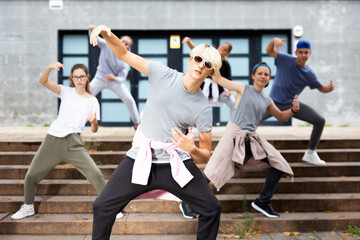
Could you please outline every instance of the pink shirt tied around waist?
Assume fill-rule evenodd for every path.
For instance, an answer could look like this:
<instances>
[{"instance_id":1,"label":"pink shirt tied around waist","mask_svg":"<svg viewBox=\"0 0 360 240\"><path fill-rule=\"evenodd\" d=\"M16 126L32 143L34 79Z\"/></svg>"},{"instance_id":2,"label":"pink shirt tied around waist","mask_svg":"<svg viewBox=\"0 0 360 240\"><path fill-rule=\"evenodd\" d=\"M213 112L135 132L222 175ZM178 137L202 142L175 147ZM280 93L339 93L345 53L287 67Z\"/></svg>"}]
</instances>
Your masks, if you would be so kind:
<instances>
[{"instance_id":1,"label":"pink shirt tied around waist","mask_svg":"<svg viewBox=\"0 0 360 240\"><path fill-rule=\"evenodd\" d=\"M163 150L170 154L170 160L171 172L174 179L182 188L194 177L185 166L177 151L186 153L190 157L188 153L180 148L176 145L172 143L165 143L148 138L143 134L139 128L138 128L134 136L132 145L139 148L138 151L133 168L132 175L132 183L137 184L143 185L147 185L151 169L152 161L152 154L151 149L158 150Z\"/></svg>"}]
</instances>

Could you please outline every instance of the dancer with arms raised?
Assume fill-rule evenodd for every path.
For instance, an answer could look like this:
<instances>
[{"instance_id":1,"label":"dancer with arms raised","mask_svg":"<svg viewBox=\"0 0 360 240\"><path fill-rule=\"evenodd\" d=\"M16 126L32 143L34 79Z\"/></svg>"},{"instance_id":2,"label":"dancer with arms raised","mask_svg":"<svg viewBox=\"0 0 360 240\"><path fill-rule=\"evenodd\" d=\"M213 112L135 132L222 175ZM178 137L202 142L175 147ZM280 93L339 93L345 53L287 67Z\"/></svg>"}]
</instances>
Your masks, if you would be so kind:
<instances>
[{"instance_id":1,"label":"dancer with arms raised","mask_svg":"<svg viewBox=\"0 0 360 240\"><path fill-rule=\"evenodd\" d=\"M150 89L148 98L143 111L142 121L134 136L133 145L111 177L102 193L94 203L93 239L109 239L116 214L121 211L129 201L146 192L156 189L160 189L170 192L182 200L188 202L190 206L200 214L198 228L197 239L208 240L215 240L217 235L221 210L221 205L209 187L193 160L206 161L210 158L211 142L212 119L211 110L204 95L200 90L200 86L206 77L217 72L221 66L221 58L216 49L206 44L202 44L192 50L188 61L189 71L185 74L173 70L158 62L150 61L128 51L108 27L101 25L93 30L90 39L91 44L96 45L98 37L101 34L114 54L119 58L140 72L149 76ZM199 148L194 144L194 136L190 126L194 126L198 129L199 141ZM189 136L183 133L189 128Z\"/></svg>"}]
</instances>

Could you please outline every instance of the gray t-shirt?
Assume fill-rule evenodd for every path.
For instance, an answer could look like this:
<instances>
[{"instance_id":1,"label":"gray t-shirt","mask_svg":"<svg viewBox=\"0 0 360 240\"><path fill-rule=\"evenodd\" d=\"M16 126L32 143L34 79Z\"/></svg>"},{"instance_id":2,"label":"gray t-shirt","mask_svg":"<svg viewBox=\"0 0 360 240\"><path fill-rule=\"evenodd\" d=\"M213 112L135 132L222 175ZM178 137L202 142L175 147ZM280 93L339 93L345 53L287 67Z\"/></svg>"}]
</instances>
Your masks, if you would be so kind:
<instances>
[{"instance_id":1,"label":"gray t-shirt","mask_svg":"<svg viewBox=\"0 0 360 240\"><path fill-rule=\"evenodd\" d=\"M260 124L260 122L263 118L264 114L267 112L267 108L271 102L271 97L267 96L262 92L258 92L253 86L246 85L242 96L239 104L231 116L230 121L238 126L244 130L255 131Z\"/></svg>"},{"instance_id":2,"label":"gray t-shirt","mask_svg":"<svg viewBox=\"0 0 360 240\"><path fill-rule=\"evenodd\" d=\"M148 98L144 110L139 128L146 137L157 141L171 143L171 128L176 127L185 134L187 126L196 127L199 132L208 132L212 130L212 111L204 94L200 91L194 92L186 90L182 82L183 73L173 70L159 62L150 61L148 72L150 87ZM169 163L170 155L160 149L153 151L153 163ZM136 158L138 148L133 147L126 153L130 158ZM181 160L189 159L186 154L180 153Z\"/></svg>"}]
</instances>

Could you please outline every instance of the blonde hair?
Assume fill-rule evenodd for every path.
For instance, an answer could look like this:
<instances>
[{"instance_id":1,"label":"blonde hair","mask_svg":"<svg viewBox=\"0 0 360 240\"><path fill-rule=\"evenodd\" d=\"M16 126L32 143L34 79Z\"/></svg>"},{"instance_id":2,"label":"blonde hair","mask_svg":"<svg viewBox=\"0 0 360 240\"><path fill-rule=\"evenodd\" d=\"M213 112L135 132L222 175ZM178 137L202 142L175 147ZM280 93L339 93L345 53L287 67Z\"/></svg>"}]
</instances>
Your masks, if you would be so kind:
<instances>
[{"instance_id":1,"label":"blonde hair","mask_svg":"<svg viewBox=\"0 0 360 240\"><path fill-rule=\"evenodd\" d=\"M221 56L217 49L207 44L203 43L203 44L198 45L192 49L190 53L190 57L192 57L200 52L205 51L208 53L209 58L205 60L207 60L210 61L213 65L214 66L213 71L210 75L214 75L214 73L218 72L222 65Z\"/></svg>"}]
</instances>

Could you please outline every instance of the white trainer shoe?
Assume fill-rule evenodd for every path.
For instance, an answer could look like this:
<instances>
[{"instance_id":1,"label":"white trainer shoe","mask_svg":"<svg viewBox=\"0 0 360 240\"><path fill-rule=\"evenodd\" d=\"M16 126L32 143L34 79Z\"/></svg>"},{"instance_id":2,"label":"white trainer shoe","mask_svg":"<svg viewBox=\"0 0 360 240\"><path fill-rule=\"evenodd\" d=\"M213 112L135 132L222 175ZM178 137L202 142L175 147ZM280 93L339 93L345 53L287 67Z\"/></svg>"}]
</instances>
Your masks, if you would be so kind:
<instances>
[{"instance_id":1,"label":"white trainer shoe","mask_svg":"<svg viewBox=\"0 0 360 240\"><path fill-rule=\"evenodd\" d=\"M116 215L116 219L120 219L123 218L124 214L123 216L122 212L121 212Z\"/></svg>"},{"instance_id":2,"label":"white trainer shoe","mask_svg":"<svg viewBox=\"0 0 360 240\"><path fill-rule=\"evenodd\" d=\"M310 154L306 152L305 153L302 159L302 160L311 164L318 165L325 165L326 163L325 161L321 160L317 153L316 152L315 150L312 154Z\"/></svg>"},{"instance_id":3,"label":"white trainer shoe","mask_svg":"<svg viewBox=\"0 0 360 240\"><path fill-rule=\"evenodd\" d=\"M33 216L35 213L34 209L34 205L33 204L27 205L28 204L23 204L19 210L14 214L10 217L14 220L16 220L28 217L29 216Z\"/></svg>"}]
</instances>

